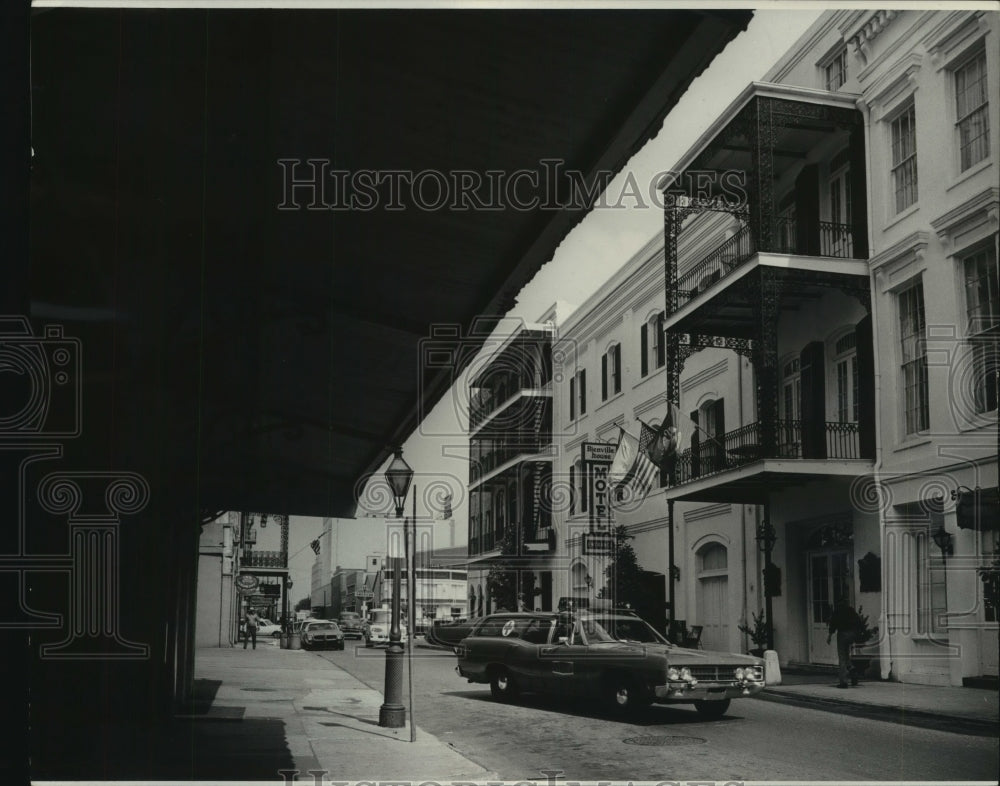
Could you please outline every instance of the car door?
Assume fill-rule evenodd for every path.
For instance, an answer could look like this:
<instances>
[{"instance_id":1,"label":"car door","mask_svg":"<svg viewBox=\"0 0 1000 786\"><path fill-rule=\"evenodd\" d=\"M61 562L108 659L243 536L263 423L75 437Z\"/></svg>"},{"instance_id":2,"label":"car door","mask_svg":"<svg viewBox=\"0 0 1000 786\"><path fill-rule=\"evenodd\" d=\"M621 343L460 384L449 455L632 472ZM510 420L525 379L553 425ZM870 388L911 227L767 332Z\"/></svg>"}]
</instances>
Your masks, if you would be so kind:
<instances>
[{"instance_id":1,"label":"car door","mask_svg":"<svg viewBox=\"0 0 1000 786\"><path fill-rule=\"evenodd\" d=\"M589 669L587 656L588 648L579 623L560 621L554 627L549 644L540 648L540 689L547 692L574 695L582 695L587 692L588 673Z\"/></svg>"}]
</instances>

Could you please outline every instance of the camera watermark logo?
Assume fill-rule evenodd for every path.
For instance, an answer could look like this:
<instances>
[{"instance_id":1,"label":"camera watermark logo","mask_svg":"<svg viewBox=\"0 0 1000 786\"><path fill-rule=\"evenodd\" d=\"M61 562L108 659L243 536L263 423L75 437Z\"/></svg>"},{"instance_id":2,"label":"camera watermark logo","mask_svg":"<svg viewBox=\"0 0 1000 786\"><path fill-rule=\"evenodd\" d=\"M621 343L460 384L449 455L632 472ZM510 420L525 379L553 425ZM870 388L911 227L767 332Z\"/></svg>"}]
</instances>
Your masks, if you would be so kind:
<instances>
[{"instance_id":1,"label":"camera watermark logo","mask_svg":"<svg viewBox=\"0 0 1000 786\"><path fill-rule=\"evenodd\" d=\"M78 338L65 336L61 325L46 325L41 336L34 334L29 321L24 315L0 316L0 366L10 408L0 411L0 451L5 451L5 467L17 473L16 521L13 529L16 539L0 556L0 577L4 590L16 594L17 602L0 620L0 628L25 630L62 629L66 636L60 641L40 646L41 659L96 660L148 659L149 645L128 640L119 631L121 556L119 552L121 518L141 511L151 496L145 478L130 472L51 471L36 481L39 472L45 472L45 463L63 458L63 443L82 434L82 346ZM65 519L68 532L64 551L35 553L28 540L28 505L35 512ZM28 601L29 577L65 576L69 587L63 613L33 609Z\"/></svg>"},{"instance_id":2,"label":"camera watermark logo","mask_svg":"<svg viewBox=\"0 0 1000 786\"><path fill-rule=\"evenodd\" d=\"M61 325L46 325L43 336L35 336L27 319L22 316L1 316L0 321L0 368L12 407L10 411L0 411L0 441L35 439L65 439L79 436L81 432L81 347L79 339L64 336Z\"/></svg>"}]
</instances>

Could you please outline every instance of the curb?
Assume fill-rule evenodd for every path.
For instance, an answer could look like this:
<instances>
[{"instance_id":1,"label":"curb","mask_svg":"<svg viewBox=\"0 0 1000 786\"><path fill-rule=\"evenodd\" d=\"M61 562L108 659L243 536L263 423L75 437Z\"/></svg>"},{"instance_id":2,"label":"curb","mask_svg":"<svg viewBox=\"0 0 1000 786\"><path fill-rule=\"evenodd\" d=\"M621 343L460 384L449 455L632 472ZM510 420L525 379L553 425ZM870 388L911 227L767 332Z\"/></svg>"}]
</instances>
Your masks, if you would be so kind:
<instances>
[{"instance_id":1,"label":"curb","mask_svg":"<svg viewBox=\"0 0 1000 786\"><path fill-rule=\"evenodd\" d=\"M924 710L902 708L815 696L765 690L753 697L771 702L804 707L842 714L852 714L900 724L940 729L968 735L996 737L997 720L975 718L932 712Z\"/></svg>"}]
</instances>

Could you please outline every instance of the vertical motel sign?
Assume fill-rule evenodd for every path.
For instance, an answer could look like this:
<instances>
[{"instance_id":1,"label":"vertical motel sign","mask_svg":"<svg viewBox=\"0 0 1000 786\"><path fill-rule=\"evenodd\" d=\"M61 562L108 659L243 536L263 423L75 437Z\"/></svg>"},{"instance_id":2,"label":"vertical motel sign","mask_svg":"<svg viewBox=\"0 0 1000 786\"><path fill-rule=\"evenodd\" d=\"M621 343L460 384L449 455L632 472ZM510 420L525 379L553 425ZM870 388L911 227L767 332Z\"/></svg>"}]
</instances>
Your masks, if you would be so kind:
<instances>
[{"instance_id":1,"label":"vertical motel sign","mask_svg":"<svg viewBox=\"0 0 1000 786\"><path fill-rule=\"evenodd\" d=\"M582 461L585 473L589 480L588 487L590 518L590 533L584 536L584 553L597 554L605 553L609 546L610 532L614 520L610 497L611 492L608 474L617 449L617 445L601 442L583 442L582 447Z\"/></svg>"}]
</instances>

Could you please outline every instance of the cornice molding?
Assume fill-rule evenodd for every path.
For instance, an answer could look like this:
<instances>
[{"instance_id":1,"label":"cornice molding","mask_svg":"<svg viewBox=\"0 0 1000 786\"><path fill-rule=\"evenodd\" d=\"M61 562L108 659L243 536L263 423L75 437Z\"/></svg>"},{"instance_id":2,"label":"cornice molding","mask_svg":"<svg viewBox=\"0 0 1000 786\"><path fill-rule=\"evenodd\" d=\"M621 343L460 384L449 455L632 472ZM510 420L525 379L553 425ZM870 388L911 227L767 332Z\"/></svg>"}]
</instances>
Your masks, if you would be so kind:
<instances>
[{"instance_id":1,"label":"cornice molding","mask_svg":"<svg viewBox=\"0 0 1000 786\"><path fill-rule=\"evenodd\" d=\"M900 102L909 97L917 88L917 77L921 67L923 55L915 52L909 52L899 60L881 77L874 82L866 92L865 99L871 108L873 121L878 122L899 105Z\"/></svg>"},{"instance_id":2,"label":"cornice molding","mask_svg":"<svg viewBox=\"0 0 1000 786\"><path fill-rule=\"evenodd\" d=\"M729 514L732 510L732 504L728 503L719 503L710 505L702 506L684 512L683 515L685 522L689 522L701 520Z\"/></svg>"},{"instance_id":3,"label":"cornice molding","mask_svg":"<svg viewBox=\"0 0 1000 786\"><path fill-rule=\"evenodd\" d=\"M917 230L869 260L871 267L875 274L876 282L880 292L885 293L903 285L919 272L926 268L925 255L930 236L928 232Z\"/></svg>"},{"instance_id":4,"label":"cornice molding","mask_svg":"<svg viewBox=\"0 0 1000 786\"><path fill-rule=\"evenodd\" d=\"M715 377L725 373L728 369L729 358L723 358L722 360L686 379L682 379L680 383L681 393L686 392L699 385Z\"/></svg>"},{"instance_id":5,"label":"cornice molding","mask_svg":"<svg viewBox=\"0 0 1000 786\"><path fill-rule=\"evenodd\" d=\"M930 222L932 227L945 249L949 254L996 231L1000 222L1000 188L994 186L979 193Z\"/></svg>"},{"instance_id":6,"label":"cornice molding","mask_svg":"<svg viewBox=\"0 0 1000 786\"><path fill-rule=\"evenodd\" d=\"M878 10L863 14L854 20L848 29L844 31L845 39L856 55L867 65L871 51L872 44L898 15L900 11L892 10Z\"/></svg>"},{"instance_id":7,"label":"cornice molding","mask_svg":"<svg viewBox=\"0 0 1000 786\"><path fill-rule=\"evenodd\" d=\"M927 49L931 66L936 70L944 69L956 57L963 54L965 49L990 30L989 20L982 11L956 11L947 15L941 24L936 27L922 42Z\"/></svg>"}]
</instances>

